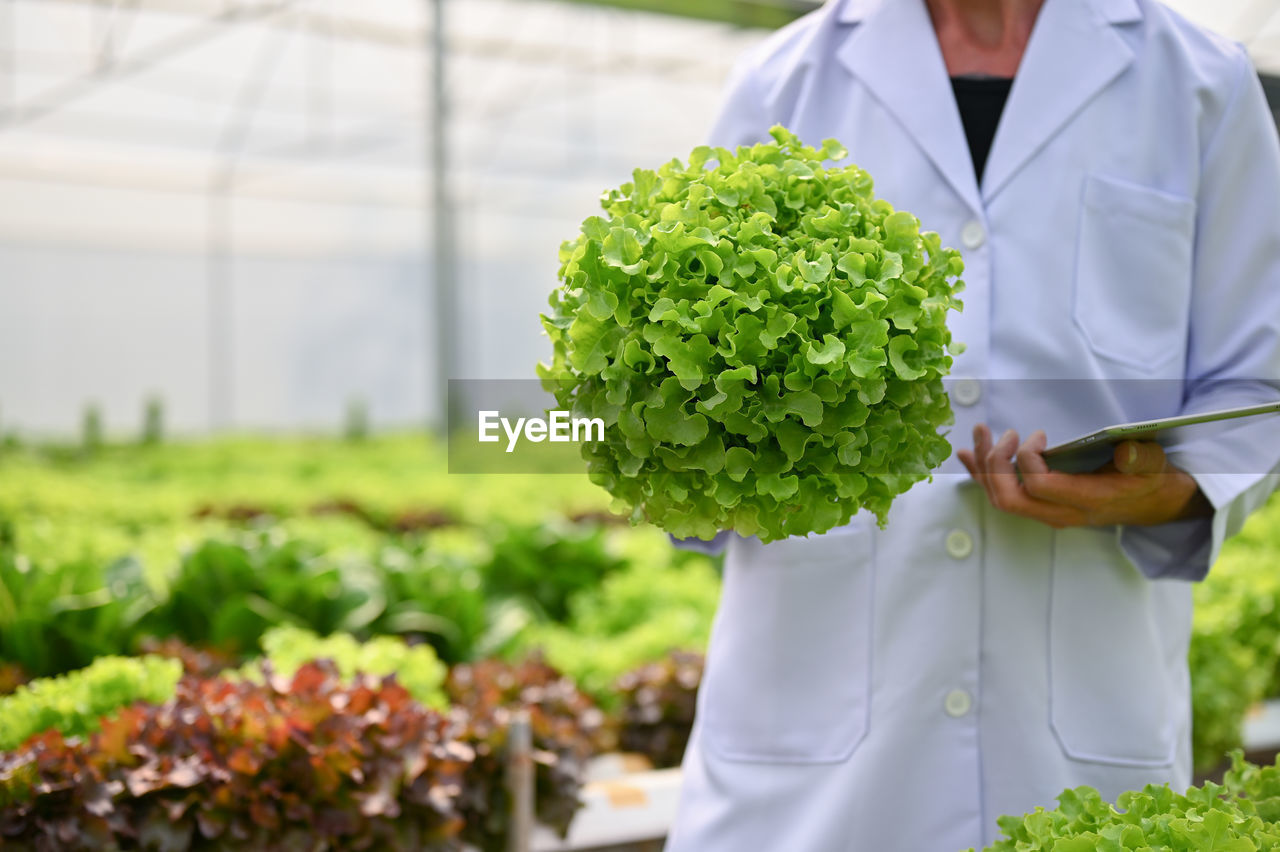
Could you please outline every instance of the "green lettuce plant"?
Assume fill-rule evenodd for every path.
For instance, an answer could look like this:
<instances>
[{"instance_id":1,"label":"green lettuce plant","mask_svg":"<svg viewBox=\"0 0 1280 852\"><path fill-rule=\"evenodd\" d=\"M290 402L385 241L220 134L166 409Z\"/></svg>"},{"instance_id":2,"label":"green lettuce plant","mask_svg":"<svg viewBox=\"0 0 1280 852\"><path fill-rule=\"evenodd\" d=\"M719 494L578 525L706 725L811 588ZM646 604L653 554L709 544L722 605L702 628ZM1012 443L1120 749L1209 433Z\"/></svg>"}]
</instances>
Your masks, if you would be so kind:
<instances>
[{"instance_id":1,"label":"green lettuce plant","mask_svg":"<svg viewBox=\"0 0 1280 852\"><path fill-rule=\"evenodd\" d=\"M621 710L627 698L616 688L619 676L664 657L674 649L705 649L721 586L712 562L703 555L676 550L664 542L668 561L638 561L629 568L606 578L595 588L582 591L571 600L571 617L565 624L543 623L526 629L510 653L516 659L535 650L571 678L602 707L612 712Z\"/></svg>"},{"instance_id":2,"label":"green lettuce plant","mask_svg":"<svg viewBox=\"0 0 1280 852\"><path fill-rule=\"evenodd\" d=\"M129 658L107 656L98 658L87 668L56 677L39 679L17 689L13 694L0 698L0 752L14 749L33 735L52 729L66 736L81 736L96 730L104 717L138 701L161 702L171 697L182 672L179 661L152 656Z\"/></svg>"},{"instance_id":3,"label":"green lettuce plant","mask_svg":"<svg viewBox=\"0 0 1280 852\"><path fill-rule=\"evenodd\" d=\"M1222 785L1210 782L1179 795L1166 786L1148 785L1143 790L1122 793L1113 807L1090 786L1064 790L1055 809L1040 808L1021 817L1004 816L997 820L1003 835L984 852L1126 852L1253 852L1280 848L1280 766L1261 767L1245 762L1238 750Z\"/></svg>"},{"instance_id":4,"label":"green lettuce plant","mask_svg":"<svg viewBox=\"0 0 1280 852\"><path fill-rule=\"evenodd\" d=\"M589 474L636 523L647 520L676 535L706 538L725 528L769 540L831 529L865 507L883 524L892 500L946 459L951 449L938 428L952 421L942 382L952 363L947 311L960 308L962 259L908 213L874 197L872 178L857 166L825 166L848 155L834 139L815 150L779 126L770 143L731 150L703 147L654 171L637 169L632 181L602 196L604 215L587 218L578 237L561 247L560 285L542 322L553 344L553 359L538 371L561 408L605 421L605 439L582 446Z\"/></svg>"},{"instance_id":5,"label":"green lettuce plant","mask_svg":"<svg viewBox=\"0 0 1280 852\"><path fill-rule=\"evenodd\" d=\"M271 670L289 679L305 664L322 659L332 661L340 677L349 680L360 674L382 677L393 675L415 700L424 705L438 709L447 708L447 701L442 690L447 670L429 645L410 646L400 638L388 636L375 637L367 642L359 642L349 634L337 633L323 638L306 629L286 625L273 628L266 632L262 639L265 660L269 661ZM257 679L262 676L261 662L247 664L244 671L247 676Z\"/></svg>"}]
</instances>

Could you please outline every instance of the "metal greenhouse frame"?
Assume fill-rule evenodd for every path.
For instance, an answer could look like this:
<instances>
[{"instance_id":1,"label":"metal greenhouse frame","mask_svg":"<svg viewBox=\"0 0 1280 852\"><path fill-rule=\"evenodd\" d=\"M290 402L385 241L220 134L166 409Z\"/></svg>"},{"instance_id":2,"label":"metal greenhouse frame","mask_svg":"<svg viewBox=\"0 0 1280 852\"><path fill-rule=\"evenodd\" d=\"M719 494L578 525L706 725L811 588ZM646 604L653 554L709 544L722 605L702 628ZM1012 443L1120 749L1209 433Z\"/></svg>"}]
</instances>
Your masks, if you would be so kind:
<instances>
[{"instance_id":1,"label":"metal greenhouse frame","mask_svg":"<svg viewBox=\"0 0 1280 852\"><path fill-rule=\"evenodd\" d=\"M425 181L416 202L428 211L423 242L432 248L426 285L433 293L434 351L427 398L441 399L449 377L458 375L459 361L454 172L449 130L460 109L450 98L454 60L514 56L530 62L573 65L573 52L521 40L519 32L489 33L455 32L450 18L461 8L460 0L415 0L418 20L384 20L375 15L343 14L339 0L0 0L0 139L71 108L113 83L140 75L246 28L257 27L270 35L234 73L238 81L212 145L208 167L199 183L207 209L204 256L207 293L209 426L220 429L235 422L231 321L234 304L232 259L233 198L261 177L261 168L245 166L246 148L279 58L274 45L291 32L425 57L419 111L405 120L425 123L419 162ZM517 7L587 5L615 8L621 13L648 12L677 14L734 27L775 27L820 4L816 0L507 0L498 12ZM1260 64L1265 86L1280 116L1280 3L1275 0L1235 0L1225 5L1193 0L1175 0L1174 6L1184 11L1232 7L1227 34L1247 39ZM377 132L334 140L317 130L327 121L333 83L323 61L313 61L303 82L307 131L292 149L300 156L342 157L380 142ZM23 33L14 31L20 11L63 8L80 20L75 44L62 56L22 52ZM45 76L57 78L34 94L21 93L16 82L26 62L43 63ZM620 66L671 74L672 60L633 53L619 59ZM150 17L166 22L163 34L137 46L132 33ZM496 97L485 109L494 116L513 106L511 98ZM161 186L166 178L156 175L147 178Z\"/></svg>"}]
</instances>

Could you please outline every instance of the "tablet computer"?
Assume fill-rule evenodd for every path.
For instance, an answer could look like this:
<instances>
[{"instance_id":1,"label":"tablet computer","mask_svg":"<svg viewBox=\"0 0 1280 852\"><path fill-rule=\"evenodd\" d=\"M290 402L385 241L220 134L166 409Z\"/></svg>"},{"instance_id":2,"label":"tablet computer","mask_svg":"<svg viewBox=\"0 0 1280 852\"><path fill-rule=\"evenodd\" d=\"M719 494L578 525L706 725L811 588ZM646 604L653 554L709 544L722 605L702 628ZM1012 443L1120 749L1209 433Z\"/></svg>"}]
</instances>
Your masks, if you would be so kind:
<instances>
[{"instance_id":1,"label":"tablet computer","mask_svg":"<svg viewBox=\"0 0 1280 852\"><path fill-rule=\"evenodd\" d=\"M1051 469L1067 472L1084 472L1097 469L1112 459L1115 445L1128 440L1155 441L1164 446L1173 446L1217 430L1211 425L1239 418L1280 414L1280 401L1264 404L1113 425L1046 449L1042 455Z\"/></svg>"}]
</instances>

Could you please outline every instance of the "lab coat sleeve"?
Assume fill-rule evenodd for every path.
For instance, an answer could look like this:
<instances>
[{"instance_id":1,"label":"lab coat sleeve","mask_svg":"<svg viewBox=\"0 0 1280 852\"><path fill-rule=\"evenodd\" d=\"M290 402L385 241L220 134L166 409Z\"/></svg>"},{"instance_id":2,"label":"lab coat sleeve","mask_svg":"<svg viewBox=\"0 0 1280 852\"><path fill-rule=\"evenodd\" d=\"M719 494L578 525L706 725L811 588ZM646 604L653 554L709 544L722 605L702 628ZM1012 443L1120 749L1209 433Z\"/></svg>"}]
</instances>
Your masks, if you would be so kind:
<instances>
[{"instance_id":1,"label":"lab coat sleeve","mask_svg":"<svg viewBox=\"0 0 1280 852\"><path fill-rule=\"evenodd\" d=\"M1198 195L1184 412L1191 413L1280 400L1280 141L1257 74L1241 49L1235 87L1203 151ZM1204 579L1226 539L1238 531L1246 519L1280 484L1280 420L1267 416L1215 435L1170 449L1170 462L1193 476L1214 510L1211 517L1148 527L1120 527L1120 546L1131 561L1149 578Z\"/></svg>"}]
</instances>

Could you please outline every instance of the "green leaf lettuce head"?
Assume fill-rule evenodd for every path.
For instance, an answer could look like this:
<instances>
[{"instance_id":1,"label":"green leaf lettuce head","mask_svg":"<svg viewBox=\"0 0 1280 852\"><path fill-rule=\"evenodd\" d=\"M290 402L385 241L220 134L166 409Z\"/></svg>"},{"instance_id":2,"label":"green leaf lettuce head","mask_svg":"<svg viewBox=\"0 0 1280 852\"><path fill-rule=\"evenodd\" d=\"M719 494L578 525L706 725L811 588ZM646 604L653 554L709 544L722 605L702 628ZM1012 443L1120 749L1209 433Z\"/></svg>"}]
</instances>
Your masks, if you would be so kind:
<instances>
[{"instance_id":1,"label":"green leaf lettuce head","mask_svg":"<svg viewBox=\"0 0 1280 852\"><path fill-rule=\"evenodd\" d=\"M181 674L181 664L175 660L152 656L133 658L107 656L98 658L88 667L57 677L39 679L19 688L11 695L0 697L0 752L13 750L34 735L54 728L66 736L82 736L97 730L103 718L137 701L160 703L172 697Z\"/></svg>"},{"instance_id":2,"label":"green leaf lettuce head","mask_svg":"<svg viewBox=\"0 0 1280 852\"><path fill-rule=\"evenodd\" d=\"M707 538L726 528L767 541L832 529L865 507L883 524L892 501L949 457L950 445L938 429L953 420L942 382L951 365L947 311L960 308L962 258L910 214L874 197L872 177L855 166L825 167L848 153L832 139L816 150L782 127L773 128L774 142L736 149L699 147L685 164L676 159L654 171L637 169L631 182L603 194L604 215L586 219L577 238L561 246L560 282L541 321L553 344L553 360L538 371L563 410L605 421L605 440L582 445L589 474L637 524L645 519L677 536Z\"/></svg>"},{"instance_id":3,"label":"green leaf lettuce head","mask_svg":"<svg viewBox=\"0 0 1280 852\"><path fill-rule=\"evenodd\" d=\"M366 642L358 642L351 634L337 633L323 638L310 630L282 624L264 633L262 644L273 671L289 679L307 663L322 659L331 660L341 677L347 681L360 674L382 677L393 675L415 700L423 705L444 710L448 704L441 689L448 671L429 645L409 646L402 638L387 636L377 636ZM255 682L262 680L261 661L248 663L241 672Z\"/></svg>"},{"instance_id":4,"label":"green leaf lettuce head","mask_svg":"<svg viewBox=\"0 0 1280 852\"><path fill-rule=\"evenodd\" d=\"M1113 807L1091 787L1064 790L1055 809L1039 808L1021 817L1005 816L997 820L1003 835L983 852L1125 852L1256 852L1280 848L1280 766L1260 767L1246 762L1238 751L1233 756L1233 766L1220 785L1210 781L1179 795L1166 786L1148 785L1141 790L1122 793Z\"/></svg>"}]
</instances>

